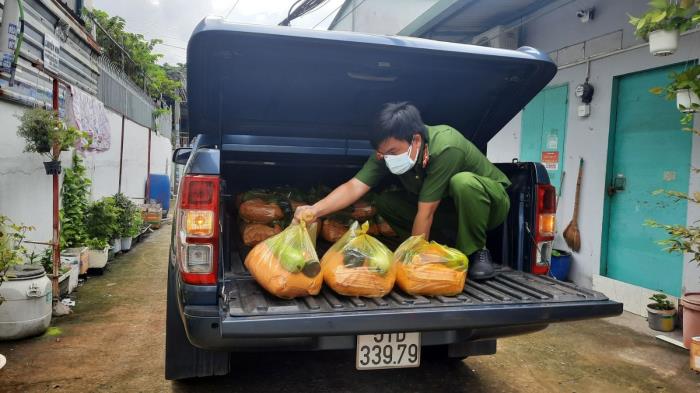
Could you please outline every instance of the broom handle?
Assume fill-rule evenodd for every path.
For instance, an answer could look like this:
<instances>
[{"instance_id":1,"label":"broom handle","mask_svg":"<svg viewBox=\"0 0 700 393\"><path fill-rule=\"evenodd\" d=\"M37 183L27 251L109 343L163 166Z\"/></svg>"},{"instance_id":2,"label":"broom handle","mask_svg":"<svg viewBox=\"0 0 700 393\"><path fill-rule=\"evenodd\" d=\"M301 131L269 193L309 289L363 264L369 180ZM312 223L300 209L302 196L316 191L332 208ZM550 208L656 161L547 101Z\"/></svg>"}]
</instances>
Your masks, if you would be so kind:
<instances>
[{"instance_id":1,"label":"broom handle","mask_svg":"<svg viewBox=\"0 0 700 393\"><path fill-rule=\"evenodd\" d=\"M578 214L579 210L579 206L580 190L582 178L583 164L583 160L581 157L579 165L579 169L577 181L576 190L574 209L573 221L577 222Z\"/></svg>"}]
</instances>

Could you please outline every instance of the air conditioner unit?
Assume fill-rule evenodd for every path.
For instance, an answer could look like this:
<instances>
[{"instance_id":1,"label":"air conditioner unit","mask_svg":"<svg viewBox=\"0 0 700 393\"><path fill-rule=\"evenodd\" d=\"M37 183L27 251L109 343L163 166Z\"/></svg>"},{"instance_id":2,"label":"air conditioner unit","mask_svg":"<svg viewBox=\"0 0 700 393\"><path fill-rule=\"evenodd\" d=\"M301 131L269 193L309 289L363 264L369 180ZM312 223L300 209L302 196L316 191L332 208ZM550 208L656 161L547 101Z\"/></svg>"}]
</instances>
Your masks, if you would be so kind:
<instances>
[{"instance_id":1,"label":"air conditioner unit","mask_svg":"<svg viewBox=\"0 0 700 393\"><path fill-rule=\"evenodd\" d=\"M518 49L518 29L516 28L506 29L503 25L499 25L492 28L483 33L476 36L472 39L472 44L482 46L506 49Z\"/></svg>"}]
</instances>

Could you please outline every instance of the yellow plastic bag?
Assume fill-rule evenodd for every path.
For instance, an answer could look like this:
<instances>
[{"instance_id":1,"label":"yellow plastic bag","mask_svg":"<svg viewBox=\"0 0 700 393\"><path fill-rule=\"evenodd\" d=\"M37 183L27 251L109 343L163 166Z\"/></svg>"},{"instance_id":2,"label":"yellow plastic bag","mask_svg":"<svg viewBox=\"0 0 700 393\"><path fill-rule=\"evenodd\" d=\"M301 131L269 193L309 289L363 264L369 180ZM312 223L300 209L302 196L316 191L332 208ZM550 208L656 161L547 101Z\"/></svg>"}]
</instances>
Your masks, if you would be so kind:
<instances>
[{"instance_id":1,"label":"yellow plastic bag","mask_svg":"<svg viewBox=\"0 0 700 393\"><path fill-rule=\"evenodd\" d=\"M381 297L387 294L392 290L396 276L396 268L391 251L379 241L367 234L370 223L366 222L360 226L358 222L354 222L346 233L326 252L321 261L321 266L326 284L339 294L347 296Z\"/></svg>"},{"instance_id":2,"label":"yellow plastic bag","mask_svg":"<svg viewBox=\"0 0 700 393\"><path fill-rule=\"evenodd\" d=\"M292 224L280 233L255 246L249 253L245 260L245 265L258 283L270 293L281 298L289 299L297 297L318 294L323 282L320 263L311 238L304 222L297 224Z\"/></svg>"},{"instance_id":3,"label":"yellow plastic bag","mask_svg":"<svg viewBox=\"0 0 700 393\"><path fill-rule=\"evenodd\" d=\"M394 253L394 257L397 263L397 283L402 290L412 295L449 296L457 295L462 292L465 284L468 265L468 259L461 251L433 242L427 242L422 235L410 237L400 245Z\"/></svg>"}]
</instances>

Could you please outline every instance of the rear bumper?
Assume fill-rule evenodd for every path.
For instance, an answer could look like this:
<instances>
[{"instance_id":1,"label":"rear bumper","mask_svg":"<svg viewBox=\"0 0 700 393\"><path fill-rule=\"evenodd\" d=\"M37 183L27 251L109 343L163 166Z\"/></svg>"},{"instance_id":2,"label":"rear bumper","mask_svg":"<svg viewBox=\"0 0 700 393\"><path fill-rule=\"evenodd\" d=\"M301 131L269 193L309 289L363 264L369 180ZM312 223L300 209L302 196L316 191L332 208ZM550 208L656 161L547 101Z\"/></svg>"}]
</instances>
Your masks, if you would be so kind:
<instances>
[{"instance_id":1,"label":"rear bumper","mask_svg":"<svg viewBox=\"0 0 700 393\"><path fill-rule=\"evenodd\" d=\"M423 345L437 345L479 340L487 340L541 330L550 323L614 316L622 313L622 304L608 300L545 304L488 305L465 307L449 307L415 310L392 310L382 311L239 317L226 316L222 318L216 306L185 306L183 312L183 319L189 340L195 346L206 349L232 350L263 350L267 348L278 350L316 350L349 349L355 347L355 335L362 334L421 331Z\"/></svg>"}]
</instances>

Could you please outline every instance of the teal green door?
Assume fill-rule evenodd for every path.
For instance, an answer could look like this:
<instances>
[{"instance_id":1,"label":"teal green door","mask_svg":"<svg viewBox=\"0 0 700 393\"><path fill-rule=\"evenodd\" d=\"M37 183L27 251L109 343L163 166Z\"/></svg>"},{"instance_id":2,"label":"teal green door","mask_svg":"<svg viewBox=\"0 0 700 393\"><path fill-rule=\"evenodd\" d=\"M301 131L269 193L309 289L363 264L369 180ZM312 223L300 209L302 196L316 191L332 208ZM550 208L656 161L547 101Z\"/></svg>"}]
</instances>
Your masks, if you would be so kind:
<instances>
[{"instance_id":1,"label":"teal green door","mask_svg":"<svg viewBox=\"0 0 700 393\"><path fill-rule=\"evenodd\" d=\"M523 112L521 132L521 145L520 160L526 162L541 162L547 170L552 184L560 191L562 177L567 118L568 94L568 85L545 88L526 106Z\"/></svg>"},{"instance_id":2,"label":"teal green door","mask_svg":"<svg viewBox=\"0 0 700 393\"><path fill-rule=\"evenodd\" d=\"M612 116L611 151L609 166L608 187L618 178L617 183L624 183L624 189L614 192L608 198L608 215L606 275L611 278L679 297L682 283L682 255L665 253L656 242L665 236L664 231L644 226L645 220L651 219L668 224L686 224L687 202L675 202L661 195L653 195L655 190L663 189L688 192L692 140L690 133L681 131L679 111L675 108L675 103L649 93L649 88L667 85L669 73L683 66L673 66L617 77Z\"/></svg>"}]
</instances>

